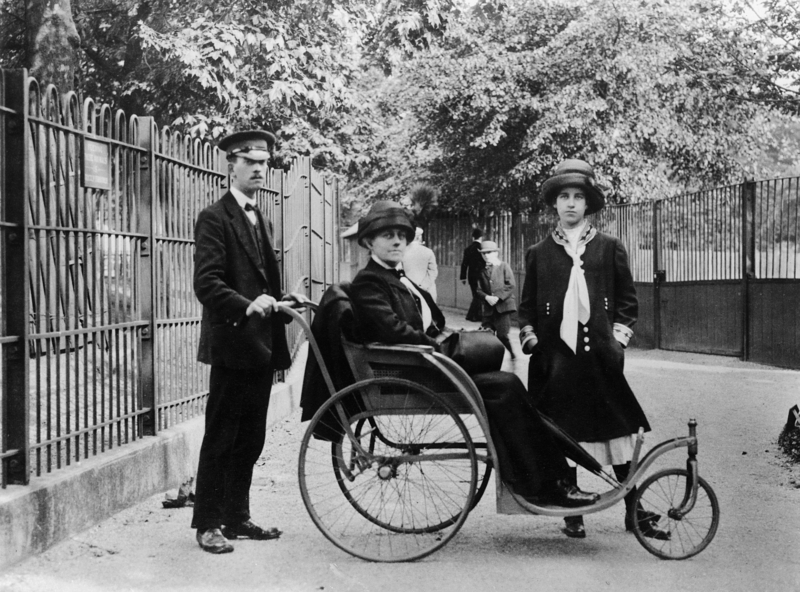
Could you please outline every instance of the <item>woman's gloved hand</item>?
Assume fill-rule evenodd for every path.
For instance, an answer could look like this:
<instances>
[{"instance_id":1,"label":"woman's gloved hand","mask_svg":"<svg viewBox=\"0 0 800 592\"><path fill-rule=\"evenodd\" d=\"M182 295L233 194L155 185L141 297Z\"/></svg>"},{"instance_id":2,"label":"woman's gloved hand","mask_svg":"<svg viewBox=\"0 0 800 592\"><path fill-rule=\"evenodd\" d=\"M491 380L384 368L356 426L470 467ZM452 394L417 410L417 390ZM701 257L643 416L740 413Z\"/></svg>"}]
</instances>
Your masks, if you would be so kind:
<instances>
[{"instance_id":1,"label":"woman's gloved hand","mask_svg":"<svg viewBox=\"0 0 800 592\"><path fill-rule=\"evenodd\" d=\"M526 326L520 329L520 342L523 353L530 355L539 342L538 338L533 330L532 326Z\"/></svg>"}]
</instances>

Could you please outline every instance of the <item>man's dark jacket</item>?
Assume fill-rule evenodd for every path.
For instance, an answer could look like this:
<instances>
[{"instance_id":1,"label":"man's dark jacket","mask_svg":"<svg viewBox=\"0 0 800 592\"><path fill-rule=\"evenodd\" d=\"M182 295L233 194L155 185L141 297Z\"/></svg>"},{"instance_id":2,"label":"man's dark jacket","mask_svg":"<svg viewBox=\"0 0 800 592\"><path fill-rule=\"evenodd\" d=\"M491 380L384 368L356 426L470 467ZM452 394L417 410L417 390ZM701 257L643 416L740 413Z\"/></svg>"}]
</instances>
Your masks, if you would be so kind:
<instances>
[{"instance_id":1,"label":"man's dark jacket","mask_svg":"<svg viewBox=\"0 0 800 592\"><path fill-rule=\"evenodd\" d=\"M256 234L244 210L240 207L232 193L227 192L223 197L200 213L195 226L195 248L194 291L203 308L198 354L198 362L235 369L263 367L270 363L277 370L289 368L291 361L285 334L285 322L289 319L285 315L262 317L256 314L249 317L245 314L250 303L262 294L268 294L277 299L281 299L280 271L273 247L271 227L260 212L256 212L264 239L263 262L256 243Z\"/></svg>"},{"instance_id":2,"label":"man's dark jacket","mask_svg":"<svg viewBox=\"0 0 800 592\"><path fill-rule=\"evenodd\" d=\"M480 251L481 243L478 241L473 241L470 245L465 247L460 270L460 280L468 280L469 285L474 287L477 283L480 272L485 268L485 262Z\"/></svg>"}]
</instances>

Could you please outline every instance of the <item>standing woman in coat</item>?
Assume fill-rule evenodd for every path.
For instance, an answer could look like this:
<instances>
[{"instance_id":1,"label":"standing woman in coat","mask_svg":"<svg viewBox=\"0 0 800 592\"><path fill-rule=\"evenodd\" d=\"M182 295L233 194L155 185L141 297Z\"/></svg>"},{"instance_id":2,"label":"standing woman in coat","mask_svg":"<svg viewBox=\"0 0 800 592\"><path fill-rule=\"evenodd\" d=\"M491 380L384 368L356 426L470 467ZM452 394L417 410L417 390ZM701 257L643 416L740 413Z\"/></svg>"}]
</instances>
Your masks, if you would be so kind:
<instances>
[{"instance_id":1,"label":"standing woman in coat","mask_svg":"<svg viewBox=\"0 0 800 592\"><path fill-rule=\"evenodd\" d=\"M618 480L623 481L628 475L636 435L640 427L650 431L649 424L623 373L625 348L633 334L632 328L638 317L638 303L625 247L618 239L598 232L584 217L605 207L605 196L597 184L593 168L583 160L569 159L558 165L542 187L542 200L558 212L559 223L551 235L526 251L526 276L519 308L520 339L523 352L530 355L528 389L542 412L550 416L603 465L611 465ZM643 532L655 539L670 536L656 527L659 516L641 510L636 519L647 522ZM565 535L575 538L585 538L583 519L579 516L565 518ZM626 497L626 530L633 530L630 510L635 493L633 489Z\"/></svg>"}]
</instances>

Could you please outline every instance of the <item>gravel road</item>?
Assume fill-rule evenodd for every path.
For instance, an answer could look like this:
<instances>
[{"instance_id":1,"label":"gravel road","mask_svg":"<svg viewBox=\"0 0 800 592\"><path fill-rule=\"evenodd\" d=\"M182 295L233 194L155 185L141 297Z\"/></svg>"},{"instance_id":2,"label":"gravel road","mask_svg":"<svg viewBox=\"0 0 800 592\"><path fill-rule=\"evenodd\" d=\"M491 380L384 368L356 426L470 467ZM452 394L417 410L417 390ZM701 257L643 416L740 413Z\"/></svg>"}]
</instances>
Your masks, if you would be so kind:
<instances>
[{"instance_id":1,"label":"gravel road","mask_svg":"<svg viewBox=\"0 0 800 592\"><path fill-rule=\"evenodd\" d=\"M647 553L623 527L623 506L586 517L588 537L583 540L566 539L559 531L559 518L496 515L493 485L452 542L423 561L404 564L371 564L352 557L335 548L315 528L301 503L296 474L298 450L304 427L296 414L273 428L258 466L252 494L253 516L263 525L278 525L286 532L278 542L237 541L235 553L214 557L199 550L189 526L191 509L161 510L162 495L157 495L0 575L0 592L193 590L391 592L423 590L450 592L493 591L676 591L691 590L736 592L800 590L800 470L784 460L775 442L790 405L800 401L800 374L719 357L659 351L629 350L625 371L654 428L647 441L651 444L686 432L689 417L698 421L700 471L717 492L721 508L721 526L715 539L703 553L686 561L662 561ZM661 466L684 466L685 451L669 453ZM507 358L505 366L525 376L525 358L513 365Z\"/></svg>"}]
</instances>

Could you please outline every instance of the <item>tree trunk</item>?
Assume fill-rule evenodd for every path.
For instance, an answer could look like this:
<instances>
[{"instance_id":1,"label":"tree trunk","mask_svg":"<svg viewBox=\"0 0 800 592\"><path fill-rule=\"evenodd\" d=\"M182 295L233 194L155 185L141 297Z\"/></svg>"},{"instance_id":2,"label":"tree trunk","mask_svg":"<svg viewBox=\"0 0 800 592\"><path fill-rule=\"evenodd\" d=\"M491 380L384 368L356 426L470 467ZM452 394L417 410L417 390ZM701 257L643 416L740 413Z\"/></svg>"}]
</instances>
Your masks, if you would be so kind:
<instances>
[{"instance_id":1,"label":"tree trunk","mask_svg":"<svg viewBox=\"0 0 800 592\"><path fill-rule=\"evenodd\" d=\"M78 61L77 50L80 44L80 38L71 15L71 0L27 0L28 24L28 36L27 40L29 61L28 65L31 75L38 79L41 84L54 83L62 94L74 88L74 76Z\"/></svg>"}]
</instances>

